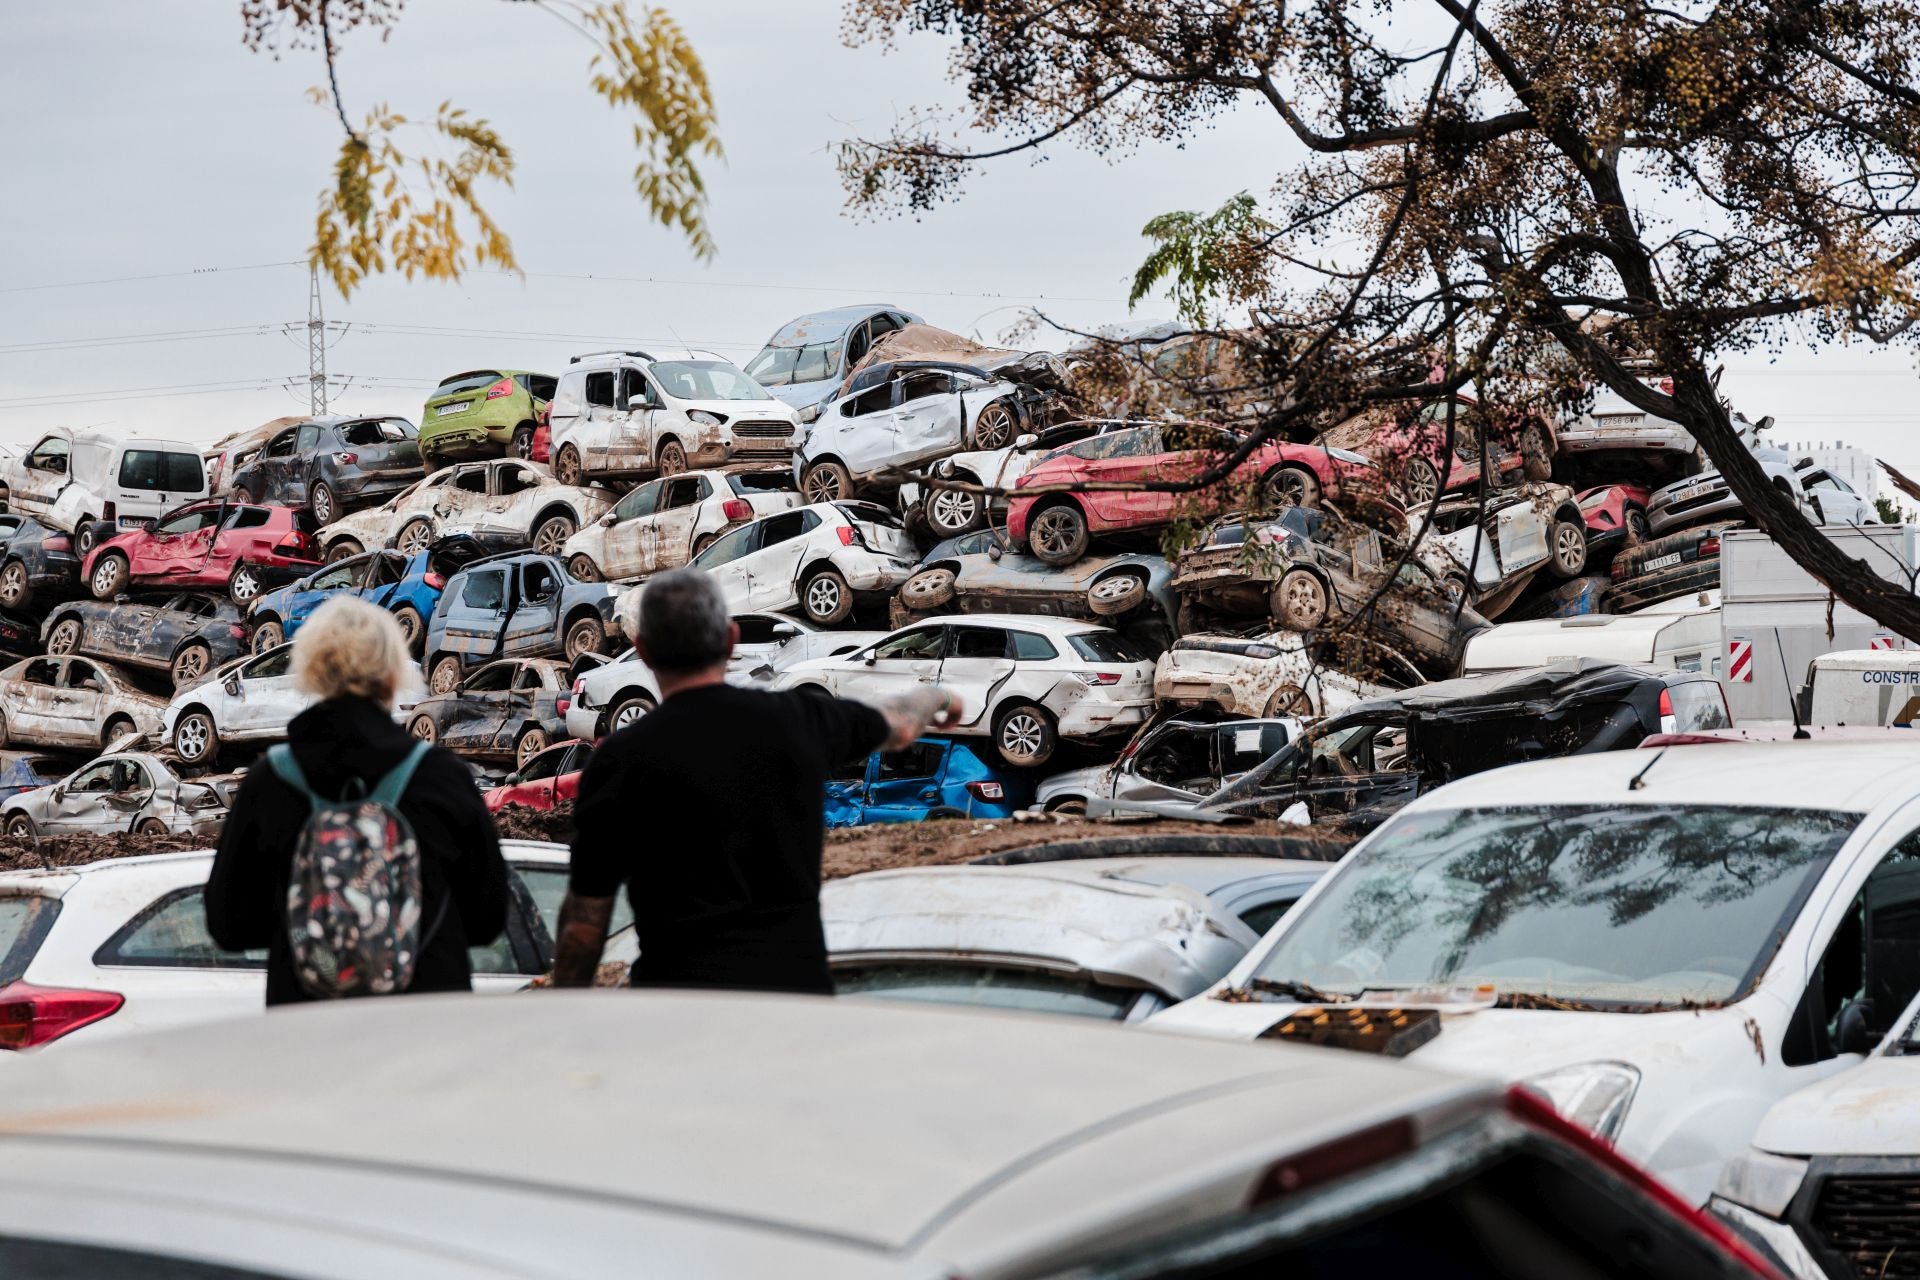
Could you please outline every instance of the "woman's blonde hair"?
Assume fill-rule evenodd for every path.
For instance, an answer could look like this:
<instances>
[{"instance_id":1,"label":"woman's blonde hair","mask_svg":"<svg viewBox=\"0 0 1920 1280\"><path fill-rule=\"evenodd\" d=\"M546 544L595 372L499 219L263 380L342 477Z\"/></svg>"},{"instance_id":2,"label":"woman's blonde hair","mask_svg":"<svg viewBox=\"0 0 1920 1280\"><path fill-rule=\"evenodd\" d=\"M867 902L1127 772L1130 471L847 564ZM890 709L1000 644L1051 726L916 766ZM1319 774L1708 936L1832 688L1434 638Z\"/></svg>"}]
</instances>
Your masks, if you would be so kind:
<instances>
[{"instance_id":1,"label":"woman's blonde hair","mask_svg":"<svg viewBox=\"0 0 1920 1280\"><path fill-rule=\"evenodd\" d=\"M406 641L397 621L385 610L353 597L337 596L321 604L299 630L293 646L292 668L297 687L324 700L350 694L364 698L391 709L396 691L406 679L411 661Z\"/></svg>"}]
</instances>

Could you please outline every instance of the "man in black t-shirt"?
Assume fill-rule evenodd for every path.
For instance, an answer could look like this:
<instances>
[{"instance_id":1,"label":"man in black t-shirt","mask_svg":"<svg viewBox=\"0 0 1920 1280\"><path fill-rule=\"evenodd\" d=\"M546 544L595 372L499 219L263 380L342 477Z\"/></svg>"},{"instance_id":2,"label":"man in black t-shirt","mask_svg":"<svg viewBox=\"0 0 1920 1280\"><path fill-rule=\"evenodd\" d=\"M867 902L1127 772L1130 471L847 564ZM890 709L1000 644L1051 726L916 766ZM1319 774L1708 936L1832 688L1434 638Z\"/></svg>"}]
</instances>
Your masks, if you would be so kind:
<instances>
[{"instance_id":1,"label":"man in black t-shirt","mask_svg":"<svg viewBox=\"0 0 1920 1280\"><path fill-rule=\"evenodd\" d=\"M952 724L960 710L951 695L936 687L915 690L879 707L803 692L773 693L729 687L723 680L738 633L719 589L702 570L688 568L657 575L641 593L633 641L661 684L660 708L598 744L580 783L569 891L561 911L556 945L555 986L588 986L596 969L617 891L627 887L641 953L630 978L634 985L733 988L832 994L818 900L822 860L823 786L834 766L882 747L903 748L929 726Z\"/></svg>"}]
</instances>

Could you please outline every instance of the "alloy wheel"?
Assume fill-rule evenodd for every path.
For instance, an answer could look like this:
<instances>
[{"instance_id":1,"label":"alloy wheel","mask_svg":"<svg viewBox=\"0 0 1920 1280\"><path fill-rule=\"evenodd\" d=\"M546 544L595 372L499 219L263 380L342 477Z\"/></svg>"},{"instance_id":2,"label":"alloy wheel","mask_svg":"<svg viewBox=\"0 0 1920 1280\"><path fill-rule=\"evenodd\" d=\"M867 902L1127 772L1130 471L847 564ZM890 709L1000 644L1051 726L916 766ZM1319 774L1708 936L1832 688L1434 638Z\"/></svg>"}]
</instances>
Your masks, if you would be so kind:
<instances>
[{"instance_id":1,"label":"alloy wheel","mask_svg":"<svg viewBox=\"0 0 1920 1280\"><path fill-rule=\"evenodd\" d=\"M182 720L176 728L175 737L175 747L182 759L191 764L199 762L206 751L208 744L207 726L198 714Z\"/></svg>"},{"instance_id":2,"label":"alloy wheel","mask_svg":"<svg viewBox=\"0 0 1920 1280\"><path fill-rule=\"evenodd\" d=\"M1010 757L1027 759L1039 754L1046 730L1033 712L1017 711L1008 717L1002 728L1001 741L1003 752Z\"/></svg>"},{"instance_id":3,"label":"alloy wheel","mask_svg":"<svg viewBox=\"0 0 1920 1280\"><path fill-rule=\"evenodd\" d=\"M1562 522L1558 527L1555 534L1554 555L1562 573L1571 576L1585 559L1585 542L1581 530L1569 522Z\"/></svg>"},{"instance_id":4,"label":"alloy wheel","mask_svg":"<svg viewBox=\"0 0 1920 1280\"><path fill-rule=\"evenodd\" d=\"M928 519L940 532L952 534L966 531L978 519L979 495L951 490L938 490L928 503Z\"/></svg>"},{"instance_id":5,"label":"alloy wheel","mask_svg":"<svg viewBox=\"0 0 1920 1280\"><path fill-rule=\"evenodd\" d=\"M823 575L809 584L807 588L807 605L809 612L819 617L830 617L839 607L841 598L839 585Z\"/></svg>"},{"instance_id":6,"label":"alloy wheel","mask_svg":"<svg viewBox=\"0 0 1920 1280\"><path fill-rule=\"evenodd\" d=\"M1064 554L1070 550L1077 538L1077 526L1073 517L1063 508L1056 507L1041 514L1032 524L1030 537L1037 548L1052 554Z\"/></svg>"},{"instance_id":7,"label":"alloy wheel","mask_svg":"<svg viewBox=\"0 0 1920 1280\"><path fill-rule=\"evenodd\" d=\"M26 566L21 561L10 561L0 572L0 605L10 608L17 608L25 602L29 593L30 585Z\"/></svg>"},{"instance_id":8,"label":"alloy wheel","mask_svg":"<svg viewBox=\"0 0 1920 1280\"><path fill-rule=\"evenodd\" d=\"M235 573L232 591L236 603L244 603L257 597L262 592L256 569L243 564Z\"/></svg>"}]
</instances>

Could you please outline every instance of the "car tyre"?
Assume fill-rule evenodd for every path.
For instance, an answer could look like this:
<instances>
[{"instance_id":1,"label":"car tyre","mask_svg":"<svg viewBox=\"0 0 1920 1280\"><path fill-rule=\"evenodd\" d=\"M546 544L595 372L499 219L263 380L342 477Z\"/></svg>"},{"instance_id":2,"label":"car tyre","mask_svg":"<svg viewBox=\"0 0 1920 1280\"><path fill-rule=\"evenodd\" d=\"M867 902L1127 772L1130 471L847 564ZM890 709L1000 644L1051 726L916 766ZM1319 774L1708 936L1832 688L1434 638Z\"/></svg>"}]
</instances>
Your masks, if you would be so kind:
<instances>
[{"instance_id":1,"label":"car tyre","mask_svg":"<svg viewBox=\"0 0 1920 1280\"><path fill-rule=\"evenodd\" d=\"M1028 538L1032 554L1045 563L1057 567L1072 564L1084 556L1090 541L1090 533L1085 515L1076 504L1065 502L1044 508L1029 521Z\"/></svg>"},{"instance_id":2,"label":"car tyre","mask_svg":"<svg viewBox=\"0 0 1920 1280\"><path fill-rule=\"evenodd\" d=\"M810 464L804 471L801 482L802 497L808 505L848 499L853 496L853 484L850 471L842 463L832 460L823 460Z\"/></svg>"},{"instance_id":3,"label":"car tyre","mask_svg":"<svg viewBox=\"0 0 1920 1280\"><path fill-rule=\"evenodd\" d=\"M1643 507L1636 506L1626 507L1625 518L1628 544L1633 545L1645 542L1652 537L1647 514Z\"/></svg>"},{"instance_id":4,"label":"car tyre","mask_svg":"<svg viewBox=\"0 0 1920 1280\"><path fill-rule=\"evenodd\" d=\"M244 608L263 593L264 586L257 566L243 562L236 567L230 580L229 595L234 603Z\"/></svg>"},{"instance_id":5,"label":"car tyre","mask_svg":"<svg viewBox=\"0 0 1920 1280\"><path fill-rule=\"evenodd\" d=\"M99 555L89 579L89 588L97 600L110 601L116 596L126 591L130 576L129 562L126 556L117 552L110 552Z\"/></svg>"},{"instance_id":6,"label":"car tyre","mask_svg":"<svg viewBox=\"0 0 1920 1280\"><path fill-rule=\"evenodd\" d=\"M1105 618L1115 618L1131 612L1146 602L1149 592L1148 579L1139 571L1129 570L1111 574L1097 581L1088 589L1086 598L1089 609L1098 616Z\"/></svg>"},{"instance_id":7,"label":"car tyre","mask_svg":"<svg viewBox=\"0 0 1920 1280\"><path fill-rule=\"evenodd\" d=\"M917 612L938 609L952 602L955 596L956 574L951 568L929 568L916 573L900 588L898 598L904 609Z\"/></svg>"},{"instance_id":8,"label":"car tyre","mask_svg":"<svg viewBox=\"0 0 1920 1280\"><path fill-rule=\"evenodd\" d=\"M1318 479L1310 469L1296 466L1281 466L1268 473L1263 482L1269 497L1276 506L1319 507L1321 499L1321 487Z\"/></svg>"},{"instance_id":9,"label":"car tyre","mask_svg":"<svg viewBox=\"0 0 1920 1280\"><path fill-rule=\"evenodd\" d=\"M437 695L451 693L459 682L463 673L463 662L458 656L449 654L441 657L434 664L430 675L429 686L430 693Z\"/></svg>"},{"instance_id":10,"label":"car tyre","mask_svg":"<svg viewBox=\"0 0 1920 1280\"><path fill-rule=\"evenodd\" d=\"M538 553L557 556L568 539L572 537L578 527L570 515L554 515L541 522L534 532L531 541L531 549Z\"/></svg>"},{"instance_id":11,"label":"car tyre","mask_svg":"<svg viewBox=\"0 0 1920 1280\"><path fill-rule=\"evenodd\" d=\"M308 504L316 523L321 526L332 523L337 514L337 499L330 485L323 481L316 481L309 491Z\"/></svg>"},{"instance_id":12,"label":"car tyre","mask_svg":"<svg viewBox=\"0 0 1920 1280\"><path fill-rule=\"evenodd\" d=\"M985 503L983 495L947 489L934 489L924 504L926 521L934 534L941 538L951 538L970 532L983 522Z\"/></svg>"},{"instance_id":13,"label":"car tyre","mask_svg":"<svg viewBox=\"0 0 1920 1280\"><path fill-rule=\"evenodd\" d=\"M250 490L243 485L236 485L229 488L228 495L230 501L239 504L250 504L253 500Z\"/></svg>"},{"instance_id":14,"label":"car tyre","mask_svg":"<svg viewBox=\"0 0 1920 1280\"><path fill-rule=\"evenodd\" d=\"M844 621L851 615L854 601L853 594L845 579L838 571L831 568L823 568L810 575L803 584L801 594L803 609L808 620L820 626L832 626Z\"/></svg>"},{"instance_id":15,"label":"car tyre","mask_svg":"<svg viewBox=\"0 0 1920 1280\"><path fill-rule=\"evenodd\" d=\"M570 576L576 581L584 583L598 583L605 580L594 560L585 553L577 553L568 560L567 569Z\"/></svg>"},{"instance_id":16,"label":"car tyre","mask_svg":"<svg viewBox=\"0 0 1920 1280\"><path fill-rule=\"evenodd\" d=\"M156 817L148 817L140 821L134 829L133 834L141 836L169 836L173 834L171 828L162 820Z\"/></svg>"},{"instance_id":17,"label":"car tyre","mask_svg":"<svg viewBox=\"0 0 1920 1280\"><path fill-rule=\"evenodd\" d=\"M13 558L0 568L0 606L10 610L23 610L31 604L33 592L30 574L23 562Z\"/></svg>"},{"instance_id":18,"label":"car tyre","mask_svg":"<svg viewBox=\"0 0 1920 1280\"><path fill-rule=\"evenodd\" d=\"M565 445L555 454L552 469L555 479L561 484L575 486L580 485L582 473L582 464L579 451L572 443Z\"/></svg>"},{"instance_id":19,"label":"car tyre","mask_svg":"<svg viewBox=\"0 0 1920 1280\"><path fill-rule=\"evenodd\" d=\"M939 806L928 810L924 816L924 820L969 820L969 815L962 810L948 806Z\"/></svg>"},{"instance_id":20,"label":"car tyre","mask_svg":"<svg viewBox=\"0 0 1920 1280\"><path fill-rule=\"evenodd\" d=\"M629 727L654 710L658 705L650 695L643 693L635 693L616 702L607 714L606 731L610 733Z\"/></svg>"},{"instance_id":21,"label":"car tyre","mask_svg":"<svg viewBox=\"0 0 1920 1280\"><path fill-rule=\"evenodd\" d=\"M973 430L973 448L987 450L1004 448L1012 443L1018 428L1018 422L1015 414L1004 402L996 400L983 407L976 417Z\"/></svg>"},{"instance_id":22,"label":"car tyre","mask_svg":"<svg viewBox=\"0 0 1920 1280\"><path fill-rule=\"evenodd\" d=\"M1057 745L1057 728L1052 716L1044 709L1031 703L1017 702L1003 708L995 717L993 739L996 750L1003 762L1011 767L1028 768L1041 766L1050 759Z\"/></svg>"},{"instance_id":23,"label":"car tyre","mask_svg":"<svg viewBox=\"0 0 1920 1280\"><path fill-rule=\"evenodd\" d=\"M38 834L35 825L30 817L26 813L16 812L8 816L6 823L6 834L11 838L37 844Z\"/></svg>"},{"instance_id":24,"label":"car tyre","mask_svg":"<svg viewBox=\"0 0 1920 1280\"><path fill-rule=\"evenodd\" d=\"M1272 694L1264 710L1264 718L1286 717L1311 718L1315 715L1311 698L1299 685L1285 683Z\"/></svg>"},{"instance_id":25,"label":"car tyre","mask_svg":"<svg viewBox=\"0 0 1920 1280\"><path fill-rule=\"evenodd\" d=\"M685 449L678 441L668 440L661 445L657 459L657 474L663 477L685 473L689 468Z\"/></svg>"},{"instance_id":26,"label":"car tyre","mask_svg":"<svg viewBox=\"0 0 1920 1280\"><path fill-rule=\"evenodd\" d=\"M349 538L341 538L334 541L327 549L325 556L326 563L330 564L362 554L364 547L356 540Z\"/></svg>"},{"instance_id":27,"label":"car tyre","mask_svg":"<svg viewBox=\"0 0 1920 1280\"><path fill-rule=\"evenodd\" d=\"M1522 459L1522 469L1527 479L1534 481L1546 481L1552 477L1553 444L1545 426L1537 422L1530 422L1521 431L1518 442L1518 449Z\"/></svg>"},{"instance_id":28,"label":"car tyre","mask_svg":"<svg viewBox=\"0 0 1920 1280\"><path fill-rule=\"evenodd\" d=\"M173 658L170 669L174 690L185 689L202 679L211 668L211 651L205 643L195 642L183 647Z\"/></svg>"},{"instance_id":29,"label":"car tyre","mask_svg":"<svg viewBox=\"0 0 1920 1280\"><path fill-rule=\"evenodd\" d=\"M1070 798L1050 802L1046 807L1045 812L1067 816L1086 816L1089 806L1084 798Z\"/></svg>"},{"instance_id":30,"label":"car tyre","mask_svg":"<svg viewBox=\"0 0 1920 1280\"><path fill-rule=\"evenodd\" d=\"M1328 611L1328 599L1325 587L1315 575L1303 569L1292 569L1283 575L1270 594L1270 612L1275 621L1285 628L1296 631L1311 631L1325 625Z\"/></svg>"},{"instance_id":31,"label":"car tyre","mask_svg":"<svg viewBox=\"0 0 1920 1280\"><path fill-rule=\"evenodd\" d=\"M565 658L572 663L585 654L595 654L604 652L606 641L605 629L599 617L595 616L581 618L568 626L563 641Z\"/></svg>"},{"instance_id":32,"label":"car tyre","mask_svg":"<svg viewBox=\"0 0 1920 1280\"><path fill-rule=\"evenodd\" d=\"M250 645L250 653L262 654L280 645L284 640L284 628L282 623L277 620L266 620L255 626Z\"/></svg>"},{"instance_id":33,"label":"car tyre","mask_svg":"<svg viewBox=\"0 0 1920 1280\"><path fill-rule=\"evenodd\" d=\"M426 624L420 612L412 606L406 605L392 611L393 615L403 634L409 654L417 659L423 651L426 631Z\"/></svg>"},{"instance_id":34,"label":"car tyre","mask_svg":"<svg viewBox=\"0 0 1920 1280\"><path fill-rule=\"evenodd\" d=\"M437 725L430 715L421 714L414 717L408 724L408 732L414 739L431 744L437 744Z\"/></svg>"},{"instance_id":35,"label":"car tyre","mask_svg":"<svg viewBox=\"0 0 1920 1280\"><path fill-rule=\"evenodd\" d=\"M431 522L424 518L417 518L407 523L399 532L394 541L395 549L404 555L411 556L425 550L433 540Z\"/></svg>"},{"instance_id":36,"label":"car tyre","mask_svg":"<svg viewBox=\"0 0 1920 1280\"><path fill-rule=\"evenodd\" d=\"M513 455L523 461L532 461L534 428L523 424L514 431L510 447Z\"/></svg>"},{"instance_id":37,"label":"car tyre","mask_svg":"<svg viewBox=\"0 0 1920 1280\"><path fill-rule=\"evenodd\" d=\"M210 713L197 709L182 716L175 726L173 748L182 761L189 765L198 765L212 760L217 754L219 747L217 732Z\"/></svg>"},{"instance_id":38,"label":"car tyre","mask_svg":"<svg viewBox=\"0 0 1920 1280\"><path fill-rule=\"evenodd\" d=\"M1586 531L1583 523L1562 519L1554 522L1550 545L1550 565L1554 574L1561 579L1570 579L1580 576L1585 570L1588 554Z\"/></svg>"},{"instance_id":39,"label":"car tyre","mask_svg":"<svg viewBox=\"0 0 1920 1280\"><path fill-rule=\"evenodd\" d=\"M90 518L76 523L76 532L74 536L75 552L82 560L93 551L99 540L98 532Z\"/></svg>"},{"instance_id":40,"label":"car tyre","mask_svg":"<svg viewBox=\"0 0 1920 1280\"><path fill-rule=\"evenodd\" d=\"M1425 458L1415 457L1407 461L1401 471L1398 487L1408 506L1412 507L1429 504L1436 500L1439 492L1440 476L1434 464Z\"/></svg>"},{"instance_id":41,"label":"car tyre","mask_svg":"<svg viewBox=\"0 0 1920 1280\"><path fill-rule=\"evenodd\" d=\"M701 554L717 540L719 535L714 533L709 533L702 535L693 542L691 550L691 557L696 558Z\"/></svg>"},{"instance_id":42,"label":"car tyre","mask_svg":"<svg viewBox=\"0 0 1920 1280\"><path fill-rule=\"evenodd\" d=\"M515 769L524 769L530 760L549 745L548 735L544 728L533 726L524 730L515 741Z\"/></svg>"},{"instance_id":43,"label":"car tyre","mask_svg":"<svg viewBox=\"0 0 1920 1280\"><path fill-rule=\"evenodd\" d=\"M63 620L53 628L48 637L47 652L56 656L68 654L76 651L80 643L84 630L82 621L78 618L69 617Z\"/></svg>"}]
</instances>

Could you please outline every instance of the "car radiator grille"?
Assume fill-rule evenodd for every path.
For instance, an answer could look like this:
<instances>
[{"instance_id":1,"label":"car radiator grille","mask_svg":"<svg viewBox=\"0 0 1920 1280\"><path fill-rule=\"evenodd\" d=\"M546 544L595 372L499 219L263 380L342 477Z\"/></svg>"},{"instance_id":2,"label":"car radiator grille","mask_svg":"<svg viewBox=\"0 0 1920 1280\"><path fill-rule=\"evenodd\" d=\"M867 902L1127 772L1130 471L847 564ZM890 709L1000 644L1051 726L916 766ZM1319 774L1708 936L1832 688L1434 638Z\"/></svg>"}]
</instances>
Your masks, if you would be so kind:
<instances>
[{"instance_id":1,"label":"car radiator grille","mask_svg":"<svg viewBox=\"0 0 1920 1280\"><path fill-rule=\"evenodd\" d=\"M1920 1280L1920 1177L1847 1176L1830 1178L1825 1184L1812 1215L1812 1226L1828 1247L1846 1258L1856 1276L1897 1280Z\"/></svg>"},{"instance_id":2,"label":"car radiator grille","mask_svg":"<svg viewBox=\"0 0 1920 1280\"><path fill-rule=\"evenodd\" d=\"M739 422L732 427L734 438L744 446L763 450L769 443L784 447L794 434L794 428L789 424L778 422Z\"/></svg>"}]
</instances>

